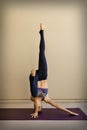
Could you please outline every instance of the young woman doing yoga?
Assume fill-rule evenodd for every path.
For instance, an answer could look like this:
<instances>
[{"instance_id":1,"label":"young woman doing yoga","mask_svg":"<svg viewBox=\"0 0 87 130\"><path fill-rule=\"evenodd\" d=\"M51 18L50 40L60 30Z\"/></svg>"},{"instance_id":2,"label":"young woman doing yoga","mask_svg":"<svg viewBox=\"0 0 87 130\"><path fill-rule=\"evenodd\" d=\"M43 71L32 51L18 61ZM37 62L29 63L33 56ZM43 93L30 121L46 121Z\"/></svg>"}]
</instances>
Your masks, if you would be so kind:
<instances>
[{"instance_id":1,"label":"young woman doing yoga","mask_svg":"<svg viewBox=\"0 0 87 130\"><path fill-rule=\"evenodd\" d=\"M33 101L34 105L34 113L31 114L31 117L36 118L38 117L38 112L42 111L42 101L43 101L53 106L53 107L57 107L56 108L66 112L70 114L71 115L78 115L78 114L71 111L67 109L60 106L50 99L48 95L48 87L47 78L48 74L47 72L48 68L46 59L45 54L45 46L44 31L44 24L41 23L40 26L40 32L39 30L40 35L40 39L39 52L39 57L38 70L32 69L30 74L29 77L30 83L31 99Z\"/></svg>"}]
</instances>

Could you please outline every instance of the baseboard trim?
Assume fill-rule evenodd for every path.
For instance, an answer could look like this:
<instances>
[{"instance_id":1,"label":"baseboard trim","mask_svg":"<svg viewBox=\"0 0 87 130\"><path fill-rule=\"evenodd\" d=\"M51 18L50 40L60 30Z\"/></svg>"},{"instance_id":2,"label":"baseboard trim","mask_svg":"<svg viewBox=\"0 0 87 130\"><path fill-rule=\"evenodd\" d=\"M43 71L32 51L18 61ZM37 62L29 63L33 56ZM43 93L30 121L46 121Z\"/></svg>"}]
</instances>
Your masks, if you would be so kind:
<instances>
[{"instance_id":1,"label":"baseboard trim","mask_svg":"<svg viewBox=\"0 0 87 130\"><path fill-rule=\"evenodd\" d=\"M29 99L0 99L0 103L30 103L32 101ZM78 103L87 102L87 99L58 99L50 98L56 102L63 103L68 103L66 102L75 103L77 102Z\"/></svg>"}]
</instances>

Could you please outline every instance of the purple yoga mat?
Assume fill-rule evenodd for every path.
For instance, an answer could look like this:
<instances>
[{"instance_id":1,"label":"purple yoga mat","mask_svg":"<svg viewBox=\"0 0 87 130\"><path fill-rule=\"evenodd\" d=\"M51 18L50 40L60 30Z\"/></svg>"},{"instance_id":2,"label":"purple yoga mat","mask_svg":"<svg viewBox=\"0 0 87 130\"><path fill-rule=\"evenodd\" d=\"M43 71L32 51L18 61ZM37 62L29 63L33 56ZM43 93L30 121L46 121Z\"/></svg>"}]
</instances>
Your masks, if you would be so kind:
<instances>
[{"instance_id":1,"label":"purple yoga mat","mask_svg":"<svg viewBox=\"0 0 87 130\"><path fill-rule=\"evenodd\" d=\"M43 108L42 112L39 113L39 117L37 119L31 118L30 114L33 112L33 109L23 108L0 108L0 120L87 120L87 115L79 108L66 108L68 109L79 114L78 116L72 116L65 112L54 108Z\"/></svg>"}]
</instances>

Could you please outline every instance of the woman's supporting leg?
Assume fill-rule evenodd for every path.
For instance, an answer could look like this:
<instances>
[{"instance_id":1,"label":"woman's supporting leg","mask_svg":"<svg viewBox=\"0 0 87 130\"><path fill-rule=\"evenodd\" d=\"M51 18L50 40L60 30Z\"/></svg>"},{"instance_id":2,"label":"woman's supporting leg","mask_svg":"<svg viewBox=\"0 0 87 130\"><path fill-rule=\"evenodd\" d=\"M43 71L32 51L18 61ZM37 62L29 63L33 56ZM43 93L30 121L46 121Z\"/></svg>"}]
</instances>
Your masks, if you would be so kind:
<instances>
[{"instance_id":1,"label":"woman's supporting leg","mask_svg":"<svg viewBox=\"0 0 87 130\"><path fill-rule=\"evenodd\" d=\"M44 101L47 103L48 103L54 107L55 107L60 110L64 111L70 114L71 115L79 115L79 114L71 111L67 109L60 106L53 101L49 98L47 96L47 99L46 97Z\"/></svg>"},{"instance_id":2,"label":"woman's supporting leg","mask_svg":"<svg viewBox=\"0 0 87 130\"><path fill-rule=\"evenodd\" d=\"M45 43L44 34L44 30L40 30L39 34L40 32L40 40L39 53L39 61L38 68L39 76L39 80L43 80L47 79L47 63L45 55ZM42 26L43 26L43 25L42 24Z\"/></svg>"}]
</instances>

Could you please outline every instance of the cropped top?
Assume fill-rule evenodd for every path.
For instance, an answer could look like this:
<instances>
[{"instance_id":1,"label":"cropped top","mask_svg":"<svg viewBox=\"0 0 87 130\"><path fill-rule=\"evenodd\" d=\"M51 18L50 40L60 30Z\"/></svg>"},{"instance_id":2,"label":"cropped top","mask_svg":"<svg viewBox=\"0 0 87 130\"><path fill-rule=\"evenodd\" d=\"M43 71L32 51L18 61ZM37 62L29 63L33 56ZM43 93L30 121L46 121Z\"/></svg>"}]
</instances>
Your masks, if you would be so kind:
<instances>
[{"instance_id":1,"label":"cropped top","mask_svg":"<svg viewBox=\"0 0 87 130\"><path fill-rule=\"evenodd\" d=\"M30 90L33 97L36 97L40 95L44 97L43 98L47 95L48 91L48 88L38 88L38 84L36 83L40 80L38 80L38 75L37 74L34 76L30 75L29 77L30 83Z\"/></svg>"}]
</instances>

